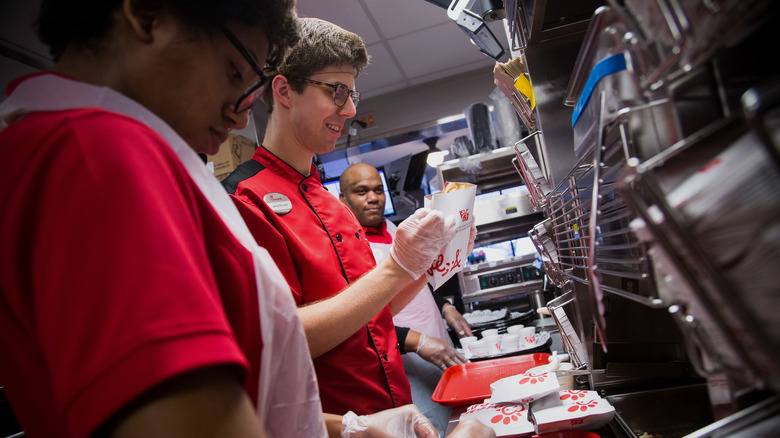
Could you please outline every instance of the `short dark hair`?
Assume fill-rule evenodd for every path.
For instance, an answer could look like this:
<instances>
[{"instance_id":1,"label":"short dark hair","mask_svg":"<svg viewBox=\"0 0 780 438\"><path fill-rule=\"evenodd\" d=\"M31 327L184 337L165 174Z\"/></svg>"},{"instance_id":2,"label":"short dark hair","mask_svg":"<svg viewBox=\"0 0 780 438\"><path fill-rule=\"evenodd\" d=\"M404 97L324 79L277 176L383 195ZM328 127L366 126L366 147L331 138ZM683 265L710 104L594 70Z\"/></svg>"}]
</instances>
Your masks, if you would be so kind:
<instances>
[{"instance_id":1,"label":"short dark hair","mask_svg":"<svg viewBox=\"0 0 780 438\"><path fill-rule=\"evenodd\" d=\"M297 42L297 19L294 8L296 0L135 0L139 10L158 11L167 8L179 16L185 25L192 29L213 33L218 31L217 24L238 23L252 27L259 26L264 30L269 41L269 55L266 61L270 69L277 68L283 57L286 50ZM102 38L106 36L114 25L113 18L114 12L121 7L122 0L43 0L38 21L38 34L42 41L48 46L55 61L59 60L68 46L74 43L99 52L102 48Z\"/></svg>"},{"instance_id":2,"label":"short dark hair","mask_svg":"<svg viewBox=\"0 0 780 438\"><path fill-rule=\"evenodd\" d=\"M289 79L291 89L300 94L305 86L300 80L328 67L346 65L350 67L354 76L357 77L370 61L365 45L361 37L330 22L315 18L299 18L299 41L286 55L278 69L269 76L282 75ZM273 111L273 90L269 85L264 92L263 99L269 113Z\"/></svg>"}]
</instances>

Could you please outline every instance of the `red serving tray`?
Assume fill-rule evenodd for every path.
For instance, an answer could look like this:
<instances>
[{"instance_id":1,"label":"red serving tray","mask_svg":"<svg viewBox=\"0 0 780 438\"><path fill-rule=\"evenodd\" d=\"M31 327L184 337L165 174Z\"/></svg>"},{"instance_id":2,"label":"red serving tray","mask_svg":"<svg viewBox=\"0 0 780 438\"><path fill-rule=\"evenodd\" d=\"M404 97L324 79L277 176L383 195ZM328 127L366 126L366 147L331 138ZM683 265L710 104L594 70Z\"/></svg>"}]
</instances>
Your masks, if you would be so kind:
<instances>
[{"instance_id":1,"label":"red serving tray","mask_svg":"<svg viewBox=\"0 0 780 438\"><path fill-rule=\"evenodd\" d=\"M502 378L517 374L521 374L531 368L549 363L549 353L535 353L478 362L472 362L451 367L445 370L431 397L433 401L446 406L455 406L476 404L491 396L490 384Z\"/></svg>"}]
</instances>

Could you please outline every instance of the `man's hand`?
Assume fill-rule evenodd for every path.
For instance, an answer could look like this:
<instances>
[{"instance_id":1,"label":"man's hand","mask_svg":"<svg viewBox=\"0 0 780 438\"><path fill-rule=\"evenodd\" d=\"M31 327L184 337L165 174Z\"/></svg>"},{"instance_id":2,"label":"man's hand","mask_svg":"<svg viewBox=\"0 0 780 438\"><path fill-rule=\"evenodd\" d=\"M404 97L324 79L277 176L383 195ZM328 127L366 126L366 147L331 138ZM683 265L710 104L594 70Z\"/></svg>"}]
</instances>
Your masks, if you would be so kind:
<instances>
[{"instance_id":1,"label":"man's hand","mask_svg":"<svg viewBox=\"0 0 780 438\"><path fill-rule=\"evenodd\" d=\"M451 241L456 231L455 219L440 212L422 208L418 210L399 225L391 247L390 254L397 264L415 280L422 276L445 245Z\"/></svg>"},{"instance_id":2,"label":"man's hand","mask_svg":"<svg viewBox=\"0 0 780 438\"><path fill-rule=\"evenodd\" d=\"M457 334L459 338L461 338L473 335L469 325L467 321L453 305L445 305L442 310L442 314L447 323Z\"/></svg>"},{"instance_id":3,"label":"man's hand","mask_svg":"<svg viewBox=\"0 0 780 438\"><path fill-rule=\"evenodd\" d=\"M351 411L344 415L342 421L342 438L437 438L438 434L432 424L419 410L416 406L410 404L401 407L385 410L374 414L359 416Z\"/></svg>"},{"instance_id":4,"label":"man's hand","mask_svg":"<svg viewBox=\"0 0 780 438\"><path fill-rule=\"evenodd\" d=\"M495 438L496 435L493 429L483 424L478 420L474 419L470 419L459 422L456 428L446 438Z\"/></svg>"},{"instance_id":5,"label":"man's hand","mask_svg":"<svg viewBox=\"0 0 780 438\"><path fill-rule=\"evenodd\" d=\"M476 227L475 222L476 221L472 220L472 225L470 231L469 241L467 251L467 256L471 254L472 253L474 248L477 231Z\"/></svg>"},{"instance_id":6,"label":"man's hand","mask_svg":"<svg viewBox=\"0 0 780 438\"><path fill-rule=\"evenodd\" d=\"M429 362L444 370L451 366L462 364L468 362L466 358L457 352L455 348L445 341L441 339L421 334L416 353Z\"/></svg>"}]
</instances>

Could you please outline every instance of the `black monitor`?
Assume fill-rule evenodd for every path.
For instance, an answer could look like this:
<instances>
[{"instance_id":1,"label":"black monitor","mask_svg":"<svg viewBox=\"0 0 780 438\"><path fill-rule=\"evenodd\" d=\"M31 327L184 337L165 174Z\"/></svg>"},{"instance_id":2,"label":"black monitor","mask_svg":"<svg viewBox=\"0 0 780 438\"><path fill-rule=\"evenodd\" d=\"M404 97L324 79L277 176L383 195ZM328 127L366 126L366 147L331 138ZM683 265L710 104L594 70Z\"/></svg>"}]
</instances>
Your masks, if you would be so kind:
<instances>
[{"instance_id":1,"label":"black monitor","mask_svg":"<svg viewBox=\"0 0 780 438\"><path fill-rule=\"evenodd\" d=\"M427 158L430 150L425 150L411 156L403 185L403 190L408 193L420 189L427 166Z\"/></svg>"},{"instance_id":2,"label":"black monitor","mask_svg":"<svg viewBox=\"0 0 780 438\"><path fill-rule=\"evenodd\" d=\"M383 185L385 197L384 216L391 216L395 214L395 209L389 190L383 169L378 169L379 174ZM323 181L323 187L325 188L337 198L339 198L340 192L339 178Z\"/></svg>"}]
</instances>

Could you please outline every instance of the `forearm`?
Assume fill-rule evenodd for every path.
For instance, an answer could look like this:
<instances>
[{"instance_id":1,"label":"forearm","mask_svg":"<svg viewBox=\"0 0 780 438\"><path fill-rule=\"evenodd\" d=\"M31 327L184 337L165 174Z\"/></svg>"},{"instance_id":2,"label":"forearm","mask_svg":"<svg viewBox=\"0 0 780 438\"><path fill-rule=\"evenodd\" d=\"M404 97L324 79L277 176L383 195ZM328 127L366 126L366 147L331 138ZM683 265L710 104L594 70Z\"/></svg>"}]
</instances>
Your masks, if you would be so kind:
<instances>
[{"instance_id":1,"label":"forearm","mask_svg":"<svg viewBox=\"0 0 780 438\"><path fill-rule=\"evenodd\" d=\"M405 339L404 344L404 348L407 353L415 353L418 347L421 333L417 332L413 330L409 330Z\"/></svg>"},{"instance_id":2,"label":"forearm","mask_svg":"<svg viewBox=\"0 0 780 438\"><path fill-rule=\"evenodd\" d=\"M439 309L440 313L443 313L444 307L448 305L451 305L448 300L440 295L435 291L431 292L438 309Z\"/></svg>"},{"instance_id":3,"label":"forearm","mask_svg":"<svg viewBox=\"0 0 780 438\"><path fill-rule=\"evenodd\" d=\"M140 396L104 425L96 434L117 438L144 437L167 437L224 436L262 438L266 436L263 426L258 419L254 408L235 371L226 365L189 372L166 381Z\"/></svg>"},{"instance_id":4,"label":"forearm","mask_svg":"<svg viewBox=\"0 0 780 438\"><path fill-rule=\"evenodd\" d=\"M299 307L299 315L307 337L311 355L315 358L334 348L364 326L367 322L381 311L412 279L392 258L388 257L375 268L335 296L325 300Z\"/></svg>"},{"instance_id":5,"label":"forearm","mask_svg":"<svg viewBox=\"0 0 780 438\"><path fill-rule=\"evenodd\" d=\"M330 438L341 438L342 420L342 416L333 414L323 413L323 417L325 421L327 431Z\"/></svg>"}]
</instances>

